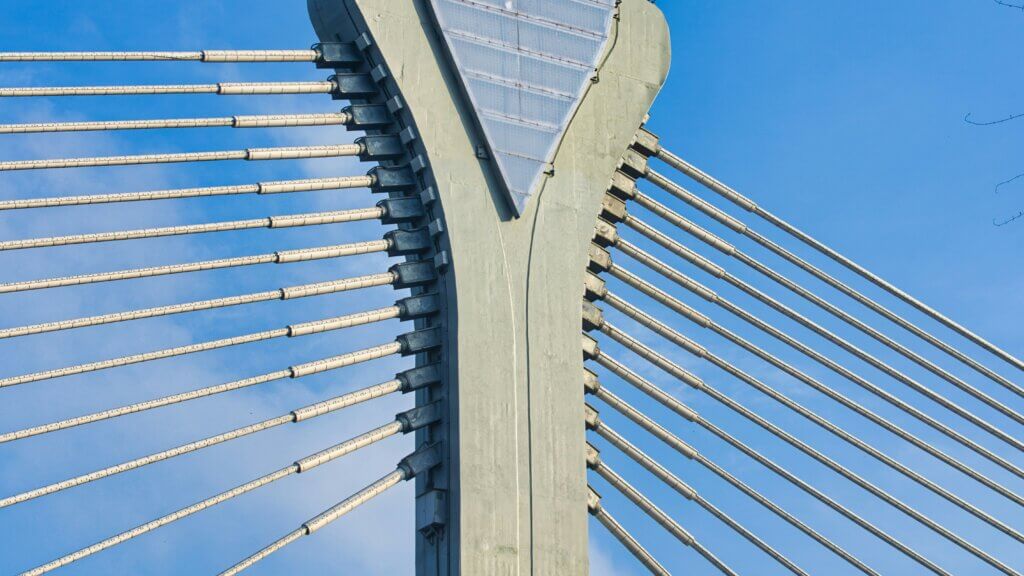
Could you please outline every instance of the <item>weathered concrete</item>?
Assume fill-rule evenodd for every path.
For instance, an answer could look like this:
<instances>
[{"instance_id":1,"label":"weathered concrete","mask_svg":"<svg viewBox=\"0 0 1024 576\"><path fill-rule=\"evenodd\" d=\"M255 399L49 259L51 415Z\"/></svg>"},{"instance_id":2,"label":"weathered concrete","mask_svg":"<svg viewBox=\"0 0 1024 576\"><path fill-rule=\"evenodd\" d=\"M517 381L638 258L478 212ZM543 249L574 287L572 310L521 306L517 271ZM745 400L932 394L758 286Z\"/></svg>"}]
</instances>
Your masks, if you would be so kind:
<instances>
[{"instance_id":1,"label":"weathered concrete","mask_svg":"<svg viewBox=\"0 0 1024 576\"><path fill-rule=\"evenodd\" d=\"M448 491L448 524L445 538L418 542L419 574L582 576L588 573L587 502L580 323L580 303L589 243L604 193L622 155L665 79L670 59L667 27L659 10L646 0L624 0L606 61L570 127L554 164L554 172L520 219L513 218L489 161L476 158L480 139L437 36L427 3L414 0L310 0L311 14L321 39L354 38L352 32L368 33L401 91L426 151L443 211L450 262L442 281L448 301L447 389L450 398Z\"/></svg>"}]
</instances>

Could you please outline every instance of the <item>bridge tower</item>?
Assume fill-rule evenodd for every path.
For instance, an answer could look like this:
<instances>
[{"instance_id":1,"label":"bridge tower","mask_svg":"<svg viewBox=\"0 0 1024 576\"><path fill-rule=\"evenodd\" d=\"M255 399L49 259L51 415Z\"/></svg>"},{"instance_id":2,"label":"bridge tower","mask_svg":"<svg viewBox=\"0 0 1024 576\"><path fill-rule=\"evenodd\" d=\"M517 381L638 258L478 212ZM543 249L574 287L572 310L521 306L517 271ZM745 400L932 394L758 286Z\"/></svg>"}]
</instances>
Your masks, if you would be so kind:
<instances>
[{"instance_id":1,"label":"bridge tower","mask_svg":"<svg viewBox=\"0 0 1024 576\"><path fill-rule=\"evenodd\" d=\"M379 513L373 533L356 534L367 547L415 540L414 569L420 576L489 575L583 576L591 571L589 528L601 527L642 567L660 576L678 567L735 576L737 564L764 574L998 573L1021 576L1024 539L1017 509L1024 506L1022 360L900 289L666 148L648 114L667 79L671 56L668 24L652 0L306 0L317 43L303 49L65 52L0 52L0 66L138 62L138 66L249 65L330 75L289 81L0 87L0 102L58 99L63 114L79 96L129 100L98 119L0 120L0 138L29 143L13 149L34 155L70 133L118 155L0 159L0 216L21 237L0 240L0 355L0 461L21 462L16 474L0 474L0 527L12 554L0 548L0 569L35 576L73 565L91 573L124 571L119 563L99 564L102 551L139 544L211 509L226 510L194 562L216 559L224 576L249 570L306 571L282 560L285 549L371 507L398 486L412 486L413 528ZM199 465L215 489L181 483L162 470ZM199 114L221 95L239 107L260 98L258 113ZM110 514L112 504L88 489L108 485L123 508L151 519L143 523ZM48 505L59 493L73 503L74 523ZM35 177L57 169L88 176L62 180ZM150 101L168 105L162 117L142 117ZM139 169L130 191L113 175ZM175 165L172 187L152 166ZM80 437L89 450L70 450L59 439ZM296 108L302 96L330 109ZM271 543L252 547L248 529ZM380 551L360 570L373 573ZM140 484L162 497L139 496ZM193 206L180 211L136 207Z\"/></svg>"},{"instance_id":2,"label":"bridge tower","mask_svg":"<svg viewBox=\"0 0 1024 576\"><path fill-rule=\"evenodd\" d=\"M421 187L438 210L432 226L439 249L447 331L444 398L448 419L445 427L421 433L446 445L446 464L418 481L418 566L422 574L533 574L566 575L587 573L587 499L582 389L578 384L583 365L580 347L580 299L594 227L609 183L667 75L671 55L666 22L657 7L646 0L632 0L610 7L609 41L601 45L598 61L581 92L580 101L535 190L519 209L510 197L487 140L458 62L467 43L447 44L441 21L448 3L382 0L309 0L310 13L320 41L357 42L399 116L419 159ZM522 69L504 81L528 83L532 56L517 53ZM527 13L524 26L548 26L540 13L535 21ZM428 528L439 517L446 519L444 527Z\"/></svg>"}]
</instances>

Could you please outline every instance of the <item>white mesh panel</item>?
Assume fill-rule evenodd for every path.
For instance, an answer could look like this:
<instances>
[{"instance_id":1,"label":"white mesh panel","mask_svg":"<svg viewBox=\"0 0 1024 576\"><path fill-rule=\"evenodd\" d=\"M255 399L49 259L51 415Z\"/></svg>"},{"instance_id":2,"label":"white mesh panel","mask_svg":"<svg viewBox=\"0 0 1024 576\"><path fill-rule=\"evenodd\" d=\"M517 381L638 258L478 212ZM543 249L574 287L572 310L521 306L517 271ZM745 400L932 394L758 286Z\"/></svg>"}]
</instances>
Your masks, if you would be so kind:
<instances>
[{"instance_id":1,"label":"white mesh panel","mask_svg":"<svg viewBox=\"0 0 1024 576\"><path fill-rule=\"evenodd\" d=\"M590 82L608 40L615 0L431 0L441 30L517 213L521 214L540 182L546 166L553 162L557 147Z\"/></svg>"}]
</instances>

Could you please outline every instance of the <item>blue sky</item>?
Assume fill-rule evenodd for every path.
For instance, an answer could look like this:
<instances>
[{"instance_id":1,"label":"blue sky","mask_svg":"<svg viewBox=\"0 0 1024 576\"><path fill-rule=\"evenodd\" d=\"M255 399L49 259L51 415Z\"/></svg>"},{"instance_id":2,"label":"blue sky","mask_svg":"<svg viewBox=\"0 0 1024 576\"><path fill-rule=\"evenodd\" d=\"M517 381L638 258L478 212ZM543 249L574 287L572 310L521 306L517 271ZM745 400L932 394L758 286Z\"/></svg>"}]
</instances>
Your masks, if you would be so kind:
<instances>
[{"instance_id":1,"label":"blue sky","mask_svg":"<svg viewBox=\"0 0 1024 576\"><path fill-rule=\"evenodd\" d=\"M966 112L984 120L1021 112L1024 87L1016 71L1024 14L989 2L705 2L661 2L673 31L673 71L649 124L665 145L836 248L1015 354L1024 356L1024 338L1015 319L1024 316L1024 275L1017 266L1024 243L1024 221L997 229L991 222L1024 210L1024 181L994 193L993 185L1024 171L1019 152L1024 120L985 128L964 124ZM290 463L295 459L383 423L410 400L396 397L259 435L0 511L0 574L26 569ZM303 48L314 42L302 2L133 3L93 1L19 2L17 12L0 21L0 50ZM0 446L0 495L10 494L250 423L389 378L405 364L395 360L277 384ZM64 569L67 574L182 574L220 571L390 469L412 444L396 439L301 477L293 477ZM331 334L263 343L3 390L0 429L6 431L261 373L387 341L401 328L391 323ZM393 292L381 290L255 305L0 342L3 376L257 331L390 304ZM363 258L241 269L5 296L0 302L3 327L263 290L383 270L383 258ZM373 225L342 225L304 229L252 231L0 254L0 282L259 253L379 237ZM215 221L365 206L377 201L363 190L291 195L192 200L0 214L0 239ZM346 567L353 573L409 573L412 565L411 489L405 487L268 559L252 573L277 574L301 567L313 573ZM2 175L0 198L127 191L362 173L367 167L342 160L95 169ZM608 317L723 390L1022 571L1020 546L817 430L734 380L613 314ZM642 372L722 426L957 574L988 575L991 570L733 414L651 369ZM334 128L286 130L187 130L140 133L0 137L0 157L12 159L347 142L353 137ZM323 97L167 97L4 100L0 122L46 121L335 111L339 105ZM884 573L917 574L918 568L693 425L685 424L605 374L610 388L670 425L674 432ZM937 481L1015 526L1024 526L1024 512L720 340L638 297L636 302L711 349ZM321 79L325 74L307 65L163 64L3 65L0 86ZM734 517L764 536L802 566L831 574L852 573L848 567L691 462L686 463L604 409L605 418ZM607 447L608 461L742 574L782 574L782 569L693 504L684 501ZM1023 483L707 304L660 283L688 303L1019 492ZM1021 428L749 271L676 233L696 250L1018 436ZM609 509L675 573L714 574L714 570L597 482ZM682 268L723 295L822 349L878 384L955 425L958 420L711 277ZM950 341L963 341L695 185L690 188ZM592 536L594 574L641 574L635 562L594 523ZM873 317L866 319L1014 407L1022 404L1012 396ZM644 189L759 259L791 274L792 267L644 184ZM1019 463L1021 456L964 424L958 429ZM963 348L1013 380L1021 375L966 343ZM860 311L806 276L793 273L803 286ZM635 214L667 231L666 225L635 207ZM644 365L608 344L617 358Z\"/></svg>"}]
</instances>

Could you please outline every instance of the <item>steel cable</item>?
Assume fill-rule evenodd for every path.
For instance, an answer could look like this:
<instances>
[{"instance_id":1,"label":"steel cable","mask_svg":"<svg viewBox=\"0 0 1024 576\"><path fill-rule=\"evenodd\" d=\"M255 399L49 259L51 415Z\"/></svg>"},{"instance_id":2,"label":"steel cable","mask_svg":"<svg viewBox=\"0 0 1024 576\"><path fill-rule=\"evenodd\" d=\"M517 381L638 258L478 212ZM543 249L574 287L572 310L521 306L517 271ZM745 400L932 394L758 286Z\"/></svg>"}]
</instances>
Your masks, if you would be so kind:
<instances>
[{"instance_id":1,"label":"steel cable","mask_svg":"<svg viewBox=\"0 0 1024 576\"><path fill-rule=\"evenodd\" d=\"M759 463L864 529L937 575L948 576L952 575L908 546L850 510L800 478L730 435L649 382L641 378L602 352L594 359L600 364L618 375L628 371L634 379L644 381L648 386L640 389L646 393L652 389L660 392L650 396L681 416L703 427Z\"/></svg>"},{"instance_id":2,"label":"steel cable","mask_svg":"<svg viewBox=\"0 0 1024 576\"><path fill-rule=\"evenodd\" d=\"M813 423L944 499L1014 539L1024 544L1024 536L1016 530L916 472L879 450L797 402L736 367L642 311L630 305L616 296L609 294L607 302L621 312L679 347L709 362L795 412ZM704 385L700 390L706 390L717 398L723 394ZM625 335L619 331L613 338Z\"/></svg>"},{"instance_id":3,"label":"steel cable","mask_svg":"<svg viewBox=\"0 0 1024 576\"><path fill-rule=\"evenodd\" d=\"M1024 497L1005 487L911 433L900 427L757 346L716 322L694 310L679 300L619 266L616 266L609 272L629 286L647 295L700 326L711 330L836 401L978 482L1018 504L1024 506Z\"/></svg>"},{"instance_id":4,"label":"steel cable","mask_svg":"<svg viewBox=\"0 0 1024 576\"><path fill-rule=\"evenodd\" d=\"M254 148L239 150L113 156L12 161L0 162L0 171L6 171L136 165L237 160L255 161L342 157L357 156L365 152L365 147L361 144L303 146L264 148Z\"/></svg>"},{"instance_id":5,"label":"steel cable","mask_svg":"<svg viewBox=\"0 0 1024 576\"><path fill-rule=\"evenodd\" d=\"M42 123L0 124L0 134L54 133L61 132L106 131L221 127L242 128L297 127L343 125L351 122L351 116L345 112L333 113L261 115L242 115L223 117L104 121L54 122Z\"/></svg>"},{"instance_id":6,"label":"steel cable","mask_svg":"<svg viewBox=\"0 0 1024 576\"><path fill-rule=\"evenodd\" d=\"M776 215L762 208L749 199L690 164L678 156L662 148L658 152L657 157L736 205L759 216L782 230L864 278L896 297L1019 369L1024 371L1024 362L993 344L902 290L837 252Z\"/></svg>"},{"instance_id":7,"label":"steel cable","mask_svg":"<svg viewBox=\"0 0 1024 576\"><path fill-rule=\"evenodd\" d=\"M292 337L348 328L398 318L401 314L401 308L396 306L382 308L293 325L282 328L192 344L83 364L11 377L0 378L0 388L80 374L151 361L284 337ZM0 434L0 443L7 441L7 435Z\"/></svg>"},{"instance_id":8,"label":"steel cable","mask_svg":"<svg viewBox=\"0 0 1024 576\"><path fill-rule=\"evenodd\" d=\"M111 61L167 61L234 62L268 63L273 62L316 62L320 56L320 52L314 49L288 50L211 50L189 51L103 51L73 52L0 52L0 62L63 62L76 61L80 62Z\"/></svg>"},{"instance_id":9,"label":"steel cable","mask_svg":"<svg viewBox=\"0 0 1024 576\"><path fill-rule=\"evenodd\" d=\"M595 451L588 455L588 466L645 513L654 520L684 545L693 549L722 573L731 576L738 575L721 560L707 549L687 531L623 478L601 461Z\"/></svg>"},{"instance_id":10,"label":"steel cable","mask_svg":"<svg viewBox=\"0 0 1024 576\"><path fill-rule=\"evenodd\" d=\"M855 373L750 313L701 284L634 246L628 246L624 253L654 271L696 295L718 306L804 354L929 426L1017 476L1024 479L1024 469L975 442L958 431L921 411L892 394ZM617 274L617 266L613 264L610 271L613 275Z\"/></svg>"},{"instance_id":11,"label":"steel cable","mask_svg":"<svg viewBox=\"0 0 1024 576\"><path fill-rule=\"evenodd\" d=\"M902 383L1020 451L1024 451L1024 442L906 375L823 327L800 314L791 308L745 282L729 274L719 267L675 241L631 216L628 220L630 227L665 247L688 262L720 279L724 280L791 319L812 330L817 334L891 377ZM624 240L620 239L616 246L629 255L639 250L636 246Z\"/></svg>"},{"instance_id":12,"label":"steel cable","mask_svg":"<svg viewBox=\"0 0 1024 576\"><path fill-rule=\"evenodd\" d=\"M603 423L593 427L596 433L629 457L683 497L694 502L728 526L745 539L770 556L794 574L809 576L806 572L789 559L702 496L693 488L665 468L610 427Z\"/></svg>"},{"instance_id":13,"label":"steel cable","mask_svg":"<svg viewBox=\"0 0 1024 576\"><path fill-rule=\"evenodd\" d=\"M771 240L714 206L652 169L648 168L646 178L660 188L738 233L747 237L866 307L992 380L1020 395L1024 394L1024 389L962 352L834 277Z\"/></svg>"},{"instance_id":14,"label":"steel cable","mask_svg":"<svg viewBox=\"0 0 1024 576\"><path fill-rule=\"evenodd\" d=\"M0 251L17 250L35 248L142 239L263 228L279 228L311 226L355 222L379 219L385 216L385 209L380 207L279 216L242 220L141 229L40 238L4 241L0 242Z\"/></svg>"},{"instance_id":15,"label":"steel cable","mask_svg":"<svg viewBox=\"0 0 1024 576\"><path fill-rule=\"evenodd\" d=\"M0 499L0 509L51 494L169 459L200 450L282 425L288 423L295 423L335 411L398 391L402 385L397 380L354 392L273 418L169 449L35 489ZM394 433L401 432L402 424L396 421L390 425L391 429L398 426Z\"/></svg>"},{"instance_id":16,"label":"steel cable","mask_svg":"<svg viewBox=\"0 0 1024 576\"><path fill-rule=\"evenodd\" d=\"M287 545L304 536L311 534L400 483L408 479L406 469L399 468L317 516L311 519L295 530L239 563L220 573L220 576L232 576L239 573Z\"/></svg>"},{"instance_id":17,"label":"steel cable","mask_svg":"<svg viewBox=\"0 0 1024 576\"><path fill-rule=\"evenodd\" d=\"M0 339L58 331L182 313L213 309L273 300L282 300L322 295L387 285L393 283L396 277L391 271L383 273L277 289L268 291L152 308L122 312L4 329L0 330Z\"/></svg>"},{"instance_id":18,"label":"steel cable","mask_svg":"<svg viewBox=\"0 0 1024 576\"><path fill-rule=\"evenodd\" d=\"M693 386L747 419L824 465L948 540L977 558L1009 576L1020 576L1018 572L961 537L875 485L749 409L700 380L663 356L605 321L602 332L657 367L678 378L681 373L689 377L681 380L688 383L697 381Z\"/></svg>"},{"instance_id":19,"label":"steel cable","mask_svg":"<svg viewBox=\"0 0 1024 576\"><path fill-rule=\"evenodd\" d=\"M299 460L288 466L199 502L72 553L46 564L22 573L22 576L37 576L51 571L137 537L211 507L286 477L308 471L314 467L341 457L401 432L401 424L394 422L356 437L321 452ZM319 458L319 462L312 464L312 458ZM305 460L310 462L303 467Z\"/></svg>"},{"instance_id":20,"label":"steel cable","mask_svg":"<svg viewBox=\"0 0 1024 576\"><path fill-rule=\"evenodd\" d=\"M892 339L848 313L813 293L766 265L734 247L720 238L638 191L636 195L637 203L684 231L726 255L734 258L851 326L905 357L985 404L1019 423L1024 424L1024 417L1009 407ZM737 279L731 275L723 278L735 286ZM1024 394L1023 390L1011 384L1010 390L1019 394ZM627 224L633 218L627 217Z\"/></svg>"},{"instance_id":21,"label":"steel cable","mask_svg":"<svg viewBox=\"0 0 1024 576\"><path fill-rule=\"evenodd\" d=\"M609 391L602 384L592 388L590 392L615 410L647 431L683 456L698 463L736 488L827 549L865 574L872 576L881 576L843 548L798 519L775 503L719 466L659 424L643 414ZM696 412L684 406L676 400L603 353L596 360L622 379L690 421L696 422L700 417Z\"/></svg>"},{"instance_id":22,"label":"steel cable","mask_svg":"<svg viewBox=\"0 0 1024 576\"><path fill-rule=\"evenodd\" d=\"M3 434L1 442L7 442L136 413L241 389L286 378L295 378L324 371L311 372L329 362L330 369L337 369L393 355L399 353L401 348L397 343L389 343L317 361L293 366L289 368L231 382L198 389L76 417Z\"/></svg>"},{"instance_id":23,"label":"steel cable","mask_svg":"<svg viewBox=\"0 0 1024 576\"><path fill-rule=\"evenodd\" d=\"M6 210L84 205L158 200L245 194L269 194L369 187L373 186L376 180L372 175L361 176L333 177L268 182L249 184L136 192L9 200L0 201L0 210Z\"/></svg>"},{"instance_id":24,"label":"steel cable","mask_svg":"<svg viewBox=\"0 0 1024 576\"><path fill-rule=\"evenodd\" d=\"M600 522L634 557L655 576L670 576L669 572L612 516L605 510L599 499L591 488L591 498L588 504L588 510L592 516Z\"/></svg>"},{"instance_id":25,"label":"steel cable","mask_svg":"<svg viewBox=\"0 0 1024 576\"><path fill-rule=\"evenodd\" d=\"M330 94L337 88L332 81L306 81L304 82L268 82L173 85L98 86L60 87L26 87L0 88L0 97L26 97L101 96L184 94L249 95L312 94Z\"/></svg>"},{"instance_id":26,"label":"steel cable","mask_svg":"<svg viewBox=\"0 0 1024 576\"><path fill-rule=\"evenodd\" d=\"M386 239L380 240L311 248L280 251L271 253L213 260L89 274L15 282L0 284L0 293L7 293L117 281L210 270L274 263L291 263L383 252L390 248L391 242Z\"/></svg>"}]
</instances>

